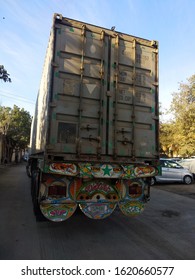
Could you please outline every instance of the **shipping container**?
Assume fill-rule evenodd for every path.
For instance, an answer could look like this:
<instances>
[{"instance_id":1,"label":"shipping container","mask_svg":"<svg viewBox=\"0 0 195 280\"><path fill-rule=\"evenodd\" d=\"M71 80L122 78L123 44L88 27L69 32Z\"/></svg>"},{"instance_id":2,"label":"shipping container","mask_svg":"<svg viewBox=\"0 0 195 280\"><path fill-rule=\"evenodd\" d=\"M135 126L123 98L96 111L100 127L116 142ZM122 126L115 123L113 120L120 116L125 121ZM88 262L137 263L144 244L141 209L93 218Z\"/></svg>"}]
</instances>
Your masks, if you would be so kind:
<instances>
[{"instance_id":1,"label":"shipping container","mask_svg":"<svg viewBox=\"0 0 195 280\"><path fill-rule=\"evenodd\" d=\"M31 133L31 155L28 166L32 177L32 194L34 198L34 207L38 213L40 208L43 215L50 220L57 221L65 220L73 214L78 205L84 214L92 218L103 218L111 214L118 205L124 214L132 216L141 212L150 196L149 192L150 178L158 173L159 145L158 78L158 42L154 40L148 40L90 24L63 17L59 14L55 14L49 40L34 116Z\"/></svg>"}]
</instances>

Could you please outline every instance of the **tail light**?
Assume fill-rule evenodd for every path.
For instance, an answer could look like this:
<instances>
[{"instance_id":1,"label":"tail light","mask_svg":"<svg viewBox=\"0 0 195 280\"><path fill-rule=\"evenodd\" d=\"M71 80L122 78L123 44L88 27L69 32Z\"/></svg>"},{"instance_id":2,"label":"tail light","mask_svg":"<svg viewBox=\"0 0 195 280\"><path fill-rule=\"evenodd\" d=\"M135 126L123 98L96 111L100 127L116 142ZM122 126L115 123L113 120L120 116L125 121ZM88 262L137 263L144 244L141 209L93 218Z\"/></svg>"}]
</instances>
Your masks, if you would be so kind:
<instances>
[{"instance_id":1,"label":"tail light","mask_svg":"<svg viewBox=\"0 0 195 280\"><path fill-rule=\"evenodd\" d=\"M66 197L67 189L66 191L66 186L58 184L54 184L56 185L52 185L48 187L48 196L61 196Z\"/></svg>"}]
</instances>

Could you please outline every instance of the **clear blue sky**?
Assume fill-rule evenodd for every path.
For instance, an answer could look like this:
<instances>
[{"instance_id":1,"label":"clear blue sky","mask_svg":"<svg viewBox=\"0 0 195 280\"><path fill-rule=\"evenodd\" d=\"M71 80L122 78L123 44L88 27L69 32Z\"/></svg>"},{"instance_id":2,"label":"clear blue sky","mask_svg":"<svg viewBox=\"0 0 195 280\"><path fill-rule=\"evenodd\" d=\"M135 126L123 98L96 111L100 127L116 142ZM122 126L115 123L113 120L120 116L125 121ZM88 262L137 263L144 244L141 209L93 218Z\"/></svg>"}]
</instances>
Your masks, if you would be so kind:
<instances>
[{"instance_id":1,"label":"clear blue sky","mask_svg":"<svg viewBox=\"0 0 195 280\"><path fill-rule=\"evenodd\" d=\"M33 115L35 102L40 82L43 65L52 21L53 13L60 13L64 16L108 28L116 25L116 30L122 32L148 39L159 41L159 54L160 100L163 108L168 108L172 99L171 93L178 91L179 82L186 82L186 79L195 74L195 0L81 0L0 0L0 65L4 65L12 80L12 83L5 83L0 80L0 106L13 106L14 104L28 111Z\"/></svg>"}]
</instances>

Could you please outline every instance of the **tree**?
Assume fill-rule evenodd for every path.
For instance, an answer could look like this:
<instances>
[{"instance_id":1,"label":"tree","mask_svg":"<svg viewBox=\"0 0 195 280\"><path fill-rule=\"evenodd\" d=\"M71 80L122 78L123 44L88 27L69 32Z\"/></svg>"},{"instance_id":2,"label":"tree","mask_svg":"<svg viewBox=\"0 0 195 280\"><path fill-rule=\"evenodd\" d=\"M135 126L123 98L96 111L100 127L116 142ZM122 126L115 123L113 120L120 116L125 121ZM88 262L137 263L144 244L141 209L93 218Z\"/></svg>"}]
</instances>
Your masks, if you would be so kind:
<instances>
[{"instance_id":1,"label":"tree","mask_svg":"<svg viewBox=\"0 0 195 280\"><path fill-rule=\"evenodd\" d=\"M5 135L7 135L7 134L11 120L11 108L9 107L1 107L0 105L0 132Z\"/></svg>"},{"instance_id":2,"label":"tree","mask_svg":"<svg viewBox=\"0 0 195 280\"><path fill-rule=\"evenodd\" d=\"M5 82L11 82L11 78L9 78L9 75L11 74L8 74L6 69L5 69L3 65L0 65L0 79L1 79Z\"/></svg>"},{"instance_id":3,"label":"tree","mask_svg":"<svg viewBox=\"0 0 195 280\"><path fill-rule=\"evenodd\" d=\"M28 146L30 139L30 133L31 121L32 119L29 113L23 109L21 109L15 105L14 106L12 110L10 107L1 107L0 105L0 132L4 135L4 139L6 139L10 141L8 142L13 144L11 148L9 143L9 149L8 156L6 156L10 161L11 155L11 154L14 148L19 149L24 149Z\"/></svg>"},{"instance_id":4,"label":"tree","mask_svg":"<svg viewBox=\"0 0 195 280\"><path fill-rule=\"evenodd\" d=\"M173 127L172 123L161 123L160 126L160 142L161 150L161 154L165 154L170 155L170 148L173 138Z\"/></svg>"},{"instance_id":5,"label":"tree","mask_svg":"<svg viewBox=\"0 0 195 280\"><path fill-rule=\"evenodd\" d=\"M194 126L195 120L195 75L194 75L189 78L187 83L180 83L179 92L173 94L173 99L171 105L171 109L174 114L175 118L175 124L177 133L176 137L177 141L180 145L180 147L179 151L182 156L190 156L194 154L195 152L195 124Z\"/></svg>"},{"instance_id":6,"label":"tree","mask_svg":"<svg viewBox=\"0 0 195 280\"><path fill-rule=\"evenodd\" d=\"M32 119L29 113L23 109L21 109L15 105L11 111L11 115L9 127L7 133L8 136L13 139L18 146L19 147L22 149L25 149L29 143L30 139L30 133L31 123Z\"/></svg>"},{"instance_id":7,"label":"tree","mask_svg":"<svg viewBox=\"0 0 195 280\"><path fill-rule=\"evenodd\" d=\"M166 146L166 149L169 150L169 153L175 151L175 153L181 156L188 156L195 155L195 124L194 126L195 120L195 75L194 75L187 79L187 83L179 83L179 91L172 94L173 98L171 104L170 110L173 115L173 120L167 123L161 124L161 128L160 135L161 146Z\"/></svg>"}]
</instances>

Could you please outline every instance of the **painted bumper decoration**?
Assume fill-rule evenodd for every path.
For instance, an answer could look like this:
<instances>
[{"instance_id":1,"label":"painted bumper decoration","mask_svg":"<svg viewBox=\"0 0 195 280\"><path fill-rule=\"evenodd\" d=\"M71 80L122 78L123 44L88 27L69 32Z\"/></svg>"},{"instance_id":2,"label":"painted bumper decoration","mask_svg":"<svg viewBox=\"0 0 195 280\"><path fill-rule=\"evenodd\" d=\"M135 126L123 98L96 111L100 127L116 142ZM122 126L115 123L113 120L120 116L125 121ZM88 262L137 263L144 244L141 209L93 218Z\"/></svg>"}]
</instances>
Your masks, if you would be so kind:
<instances>
[{"instance_id":1,"label":"painted bumper decoration","mask_svg":"<svg viewBox=\"0 0 195 280\"><path fill-rule=\"evenodd\" d=\"M76 190L75 185L78 178L74 178L74 183L71 177L51 174L47 173L42 175L42 182L40 188L40 197L42 198L40 204L40 209L43 215L48 219L55 222L60 222L65 220L71 217L77 208L77 204L74 199Z\"/></svg>"},{"instance_id":2,"label":"painted bumper decoration","mask_svg":"<svg viewBox=\"0 0 195 280\"><path fill-rule=\"evenodd\" d=\"M52 173L60 174L70 176L76 176L78 173L78 169L76 165L71 163L53 163L49 165L49 171Z\"/></svg>"},{"instance_id":3,"label":"painted bumper decoration","mask_svg":"<svg viewBox=\"0 0 195 280\"><path fill-rule=\"evenodd\" d=\"M112 214L112 213L116 207L119 200L119 196L116 188L112 185L111 181L105 180L97 180L97 179L85 183L81 188L77 194L77 195L76 199L79 204L80 208L84 214L90 218L95 219L102 219L107 217Z\"/></svg>"},{"instance_id":4,"label":"painted bumper decoration","mask_svg":"<svg viewBox=\"0 0 195 280\"><path fill-rule=\"evenodd\" d=\"M121 202L119 203L119 207L123 214L127 216L134 216L138 215L143 212L145 205L146 204L140 201L127 201L125 202Z\"/></svg>"},{"instance_id":5,"label":"painted bumper decoration","mask_svg":"<svg viewBox=\"0 0 195 280\"><path fill-rule=\"evenodd\" d=\"M143 201L144 195L145 184L144 180L140 178L135 178L137 179L127 180L123 180L120 182L122 183L117 185L118 189L121 194L121 199L118 204L120 209L124 215L129 216L134 216L138 215L144 210L145 204Z\"/></svg>"},{"instance_id":6,"label":"painted bumper decoration","mask_svg":"<svg viewBox=\"0 0 195 280\"><path fill-rule=\"evenodd\" d=\"M89 170L93 176L90 180L88 177L80 178L76 176L66 176L60 174L48 173L42 173L42 182L40 188L40 198L41 196L40 207L41 211L47 219L57 222L66 220L73 215L78 205L83 213L88 217L94 219L103 219L111 215L118 205L123 214L130 216L135 216L139 214L144 210L145 204L144 198L147 187L147 182L143 179L139 177L128 179L124 175L124 170L127 177L128 176L136 176L143 176L143 174L151 174L151 168L139 167L129 168L129 166L122 167L105 164L99 167L87 169L85 165L85 176ZM113 176L118 176L113 180ZM80 171L84 169L80 167ZM75 168L75 172L79 171ZM101 176L97 178L94 176Z\"/></svg>"},{"instance_id":7,"label":"painted bumper decoration","mask_svg":"<svg viewBox=\"0 0 195 280\"><path fill-rule=\"evenodd\" d=\"M67 203L65 204L41 204L40 207L42 214L48 219L55 222L60 222L65 220L71 217L75 211L77 207L77 204L75 203Z\"/></svg>"},{"instance_id":8,"label":"painted bumper decoration","mask_svg":"<svg viewBox=\"0 0 195 280\"><path fill-rule=\"evenodd\" d=\"M81 163L75 164L71 163L53 163L44 167L44 172L46 172L58 174L70 176L76 176L84 178L115 178L128 179L157 176L158 171L157 167L153 166L145 165L135 165L127 164L129 165L109 164L103 164Z\"/></svg>"},{"instance_id":9,"label":"painted bumper decoration","mask_svg":"<svg viewBox=\"0 0 195 280\"><path fill-rule=\"evenodd\" d=\"M112 213L115 209L117 205L116 203L96 203L92 202L94 203L87 202L89 203L80 203L79 206L82 212L88 217L94 219L103 219L111 215Z\"/></svg>"}]
</instances>

